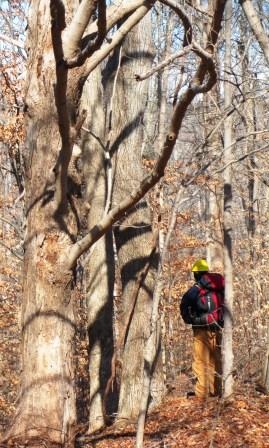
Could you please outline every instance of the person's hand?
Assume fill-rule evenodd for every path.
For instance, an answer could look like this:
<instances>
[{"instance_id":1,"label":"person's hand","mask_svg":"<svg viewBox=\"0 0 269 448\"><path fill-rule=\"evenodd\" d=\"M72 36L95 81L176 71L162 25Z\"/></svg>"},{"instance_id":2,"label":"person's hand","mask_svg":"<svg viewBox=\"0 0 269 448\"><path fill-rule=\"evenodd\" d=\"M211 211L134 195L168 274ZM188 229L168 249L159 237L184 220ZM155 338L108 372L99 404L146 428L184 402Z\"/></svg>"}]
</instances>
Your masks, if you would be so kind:
<instances>
[{"instance_id":1,"label":"person's hand","mask_svg":"<svg viewBox=\"0 0 269 448\"><path fill-rule=\"evenodd\" d=\"M192 314L191 321L192 319L192 325L195 326L203 326L207 325L207 314L205 313L199 316L195 315Z\"/></svg>"}]
</instances>

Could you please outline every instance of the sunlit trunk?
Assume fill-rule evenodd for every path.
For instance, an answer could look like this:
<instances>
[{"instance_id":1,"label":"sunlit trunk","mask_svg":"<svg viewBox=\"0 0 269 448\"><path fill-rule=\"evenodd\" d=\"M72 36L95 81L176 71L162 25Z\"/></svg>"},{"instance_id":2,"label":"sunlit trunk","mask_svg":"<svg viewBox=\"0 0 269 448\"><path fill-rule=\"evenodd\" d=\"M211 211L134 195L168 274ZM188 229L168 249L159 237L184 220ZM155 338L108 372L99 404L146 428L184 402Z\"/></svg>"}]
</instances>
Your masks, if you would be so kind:
<instances>
[{"instance_id":1,"label":"sunlit trunk","mask_svg":"<svg viewBox=\"0 0 269 448\"><path fill-rule=\"evenodd\" d=\"M22 331L22 369L20 393L15 417L6 437L17 438L23 442L33 439L65 445L72 438L76 417L75 396L74 392L73 339L76 328L73 310L72 290L75 286L72 272L65 267L64 262L66 254L76 238L78 229L76 217L78 202L70 185L63 213L59 213L59 203L56 198L55 181L61 145L59 130L58 113L55 102L55 61L52 47L50 3L45 2L35 2L31 5L28 24L28 72L25 89L25 109L27 136L24 157L26 172L26 206L27 232L25 242L24 287L21 319Z\"/></svg>"},{"instance_id":2,"label":"sunlit trunk","mask_svg":"<svg viewBox=\"0 0 269 448\"><path fill-rule=\"evenodd\" d=\"M104 396L106 385L111 373L111 360L113 352L112 309L114 278L114 268L112 236L110 231L96 243L84 261L85 273L86 297L88 316L89 352L89 377L90 381L89 406L89 433L96 431L106 424L106 405ZM89 209L88 222L88 229L92 228L104 216L107 196L107 182L105 152L103 147L105 136L105 117L103 103L103 96L100 67L97 67L85 84L81 101L81 108L87 111L87 119L83 128L82 156L83 162L83 169L86 187L86 204Z\"/></svg>"},{"instance_id":3,"label":"sunlit trunk","mask_svg":"<svg viewBox=\"0 0 269 448\"><path fill-rule=\"evenodd\" d=\"M146 201L142 199L139 204L126 215L114 229L123 290L122 298L123 306L121 322L121 331L127 330L124 347L119 347L122 369L118 416L118 420L137 418L142 390L143 366L143 349L148 330L148 322L150 317L154 280L154 269L151 265L145 280L140 286L137 297L133 295L137 287L137 281L139 274L145 266L152 248L151 214ZM137 186L143 177L143 169L141 161L141 154L143 139L143 112L146 105L148 82L136 83L134 75L138 73L144 73L151 65L153 56L150 43L150 15L136 28L132 31L124 42L120 53L121 57L120 65L113 103L111 151L113 158L114 181L113 188L113 205L117 204ZM106 73L116 72L119 62L119 51L110 61ZM105 79L104 84L108 92L112 89ZM135 301L134 310L130 317L129 312ZM111 93L106 95L111 98Z\"/></svg>"},{"instance_id":4,"label":"sunlit trunk","mask_svg":"<svg viewBox=\"0 0 269 448\"><path fill-rule=\"evenodd\" d=\"M225 300L223 342L223 395L225 399L233 393L233 312L233 278L232 239L233 227L232 204L232 175L230 162L232 158L232 117L227 117L224 124L224 165L226 165L223 176L224 178L224 263L225 285ZM225 62L224 66L225 74L224 95L225 107L228 108L231 103L232 92L228 74L231 66L231 28L232 6L232 1L228 0L226 7L225 36Z\"/></svg>"}]
</instances>

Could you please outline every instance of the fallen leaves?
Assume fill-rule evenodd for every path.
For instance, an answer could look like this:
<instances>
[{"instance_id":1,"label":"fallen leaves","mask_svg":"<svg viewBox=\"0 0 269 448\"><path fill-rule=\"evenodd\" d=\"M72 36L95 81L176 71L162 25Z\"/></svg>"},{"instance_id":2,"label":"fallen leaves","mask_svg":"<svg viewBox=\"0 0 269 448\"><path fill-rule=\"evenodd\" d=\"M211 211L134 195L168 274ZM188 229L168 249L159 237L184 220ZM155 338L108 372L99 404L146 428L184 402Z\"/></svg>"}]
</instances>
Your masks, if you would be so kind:
<instances>
[{"instance_id":1,"label":"fallen leaves","mask_svg":"<svg viewBox=\"0 0 269 448\"><path fill-rule=\"evenodd\" d=\"M195 398L187 399L182 396L182 391L176 396L166 398L165 402L149 416L146 424L144 448L177 448L182 447L209 448L269 448L269 425L268 414L265 410L265 405L269 405L269 397L258 394L253 390L246 389L245 391L235 394L234 399L227 404L223 400L215 399L209 399L206 403ZM135 425L130 425L123 429L113 433L113 426L100 435L80 446L86 448L135 448Z\"/></svg>"}]
</instances>

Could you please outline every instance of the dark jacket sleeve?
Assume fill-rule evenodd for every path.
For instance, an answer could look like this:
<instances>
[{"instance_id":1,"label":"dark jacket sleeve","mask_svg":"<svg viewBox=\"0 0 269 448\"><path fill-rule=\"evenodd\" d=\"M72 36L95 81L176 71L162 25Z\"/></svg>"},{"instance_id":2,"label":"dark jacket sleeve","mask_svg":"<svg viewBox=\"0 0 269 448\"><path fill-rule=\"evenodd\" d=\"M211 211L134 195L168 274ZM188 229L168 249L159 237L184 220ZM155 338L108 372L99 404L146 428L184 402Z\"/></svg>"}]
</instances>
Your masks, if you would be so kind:
<instances>
[{"instance_id":1,"label":"dark jacket sleeve","mask_svg":"<svg viewBox=\"0 0 269 448\"><path fill-rule=\"evenodd\" d=\"M196 298L197 300L198 293L198 289L196 286L192 286L183 296L180 305L180 309L181 315L183 319L186 324L192 324L193 322L193 317L194 305Z\"/></svg>"},{"instance_id":2,"label":"dark jacket sleeve","mask_svg":"<svg viewBox=\"0 0 269 448\"><path fill-rule=\"evenodd\" d=\"M197 314L197 305L196 307L199 291L199 290L196 286L192 286L183 296L180 305L180 309L181 315L183 319L186 324L191 324L195 327L196 326L202 326L207 325L207 314Z\"/></svg>"}]
</instances>

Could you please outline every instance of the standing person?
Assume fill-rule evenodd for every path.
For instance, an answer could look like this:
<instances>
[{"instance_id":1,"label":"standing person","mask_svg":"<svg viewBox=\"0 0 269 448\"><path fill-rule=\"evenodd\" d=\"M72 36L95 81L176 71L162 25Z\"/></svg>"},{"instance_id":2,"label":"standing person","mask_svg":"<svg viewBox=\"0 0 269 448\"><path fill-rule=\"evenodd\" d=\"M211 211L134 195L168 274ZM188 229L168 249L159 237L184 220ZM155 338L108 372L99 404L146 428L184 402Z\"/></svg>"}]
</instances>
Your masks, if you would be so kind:
<instances>
[{"instance_id":1,"label":"standing person","mask_svg":"<svg viewBox=\"0 0 269 448\"><path fill-rule=\"evenodd\" d=\"M186 324L191 324L193 329L193 363L192 367L196 382L195 385L195 392L188 395L195 395L200 398L205 398L209 396L221 396L222 388L222 384L221 373L222 369L221 356L221 345L223 321L224 283L224 278L221 274L209 272L209 268L206 260L200 259L195 262L192 269L194 275L195 283L183 296L181 301L180 308L181 316Z\"/></svg>"}]
</instances>

